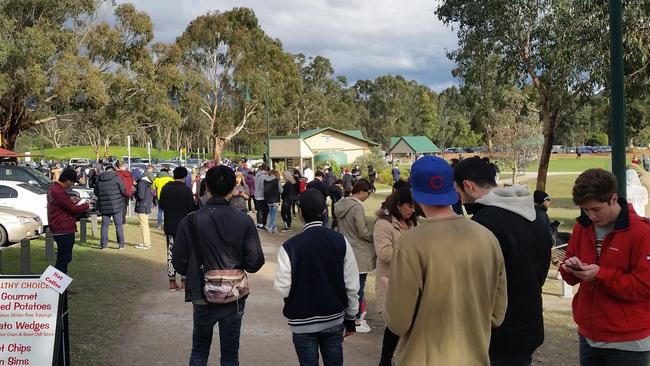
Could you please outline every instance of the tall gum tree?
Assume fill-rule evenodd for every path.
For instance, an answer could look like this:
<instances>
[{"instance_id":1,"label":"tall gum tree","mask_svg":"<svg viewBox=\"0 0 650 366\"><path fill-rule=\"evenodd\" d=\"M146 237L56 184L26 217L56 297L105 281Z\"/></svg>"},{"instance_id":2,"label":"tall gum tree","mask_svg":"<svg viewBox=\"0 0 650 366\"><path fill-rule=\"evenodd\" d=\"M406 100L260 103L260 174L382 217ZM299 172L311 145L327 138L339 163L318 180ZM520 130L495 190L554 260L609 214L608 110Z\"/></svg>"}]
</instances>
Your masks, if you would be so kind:
<instances>
[{"instance_id":1,"label":"tall gum tree","mask_svg":"<svg viewBox=\"0 0 650 366\"><path fill-rule=\"evenodd\" d=\"M544 191L552 147L560 124L564 122L600 90L607 90L609 70L609 50L607 2L598 0L571 1L540 0L505 1L495 0L443 0L436 10L437 17L458 32L459 48L448 55L458 64L457 75L463 78L470 75L477 79L483 71L493 73L496 66L498 83L521 86L532 85L536 93L543 125L544 142L541 153L536 188ZM648 31L647 27L648 11L642 2L625 1L625 34L627 75L631 76L644 71L648 64Z\"/></svg>"},{"instance_id":2,"label":"tall gum tree","mask_svg":"<svg viewBox=\"0 0 650 366\"><path fill-rule=\"evenodd\" d=\"M261 107L264 96L268 91L270 106L282 107L282 94L296 88L291 80L300 81L300 76L291 56L283 51L281 43L268 37L261 28L253 11L246 8L235 8L229 11L209 13L198 17L191 22L177 41L183 56L182 67L184 73L196 75L186 79L197 81L186 86L185 91L198 90L198 93L185 93L185 98L195 95L201 95L202 103L200 110L209 123L209 131L213 144L213 157L216 161L220 160L225 145L242 131L250 127L250 122L254 120L258 122L263 119L254 117ZM254 99L250 101L245 100L246 94Z\"/></svg>"}]
</instances>

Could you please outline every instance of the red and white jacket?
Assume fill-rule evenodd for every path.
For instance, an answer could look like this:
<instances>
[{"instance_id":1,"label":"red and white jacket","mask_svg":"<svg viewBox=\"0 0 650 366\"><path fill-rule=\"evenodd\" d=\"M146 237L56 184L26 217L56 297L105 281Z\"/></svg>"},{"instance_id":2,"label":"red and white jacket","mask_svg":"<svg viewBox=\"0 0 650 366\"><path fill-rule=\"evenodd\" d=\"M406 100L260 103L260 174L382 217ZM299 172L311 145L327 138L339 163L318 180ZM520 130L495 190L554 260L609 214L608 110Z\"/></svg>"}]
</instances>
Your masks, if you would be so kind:
<instances>
[{"instance_id":1,"label":"red and white jacket","mask_svg":"<svg viewBox=\"0 0 650 366\"><path fill-rule=\"evenodd\" d=\"M591 340L605 342L623 342L643 339L650 336L650 222L646 219L638 216L631 205L623 199L618 199L622 209L616 221L614 229L604 238L599 261L596 256L596 241L594 225L584 213L578 218L566 251L566 258L577 257L583 262L589 264L598 264L600 268L593 282L583 282L571 273L561 269L562 278L571 285L581 284L579 290L573 301L573 312L579 334Z\"/></svg>"}]
</instances>

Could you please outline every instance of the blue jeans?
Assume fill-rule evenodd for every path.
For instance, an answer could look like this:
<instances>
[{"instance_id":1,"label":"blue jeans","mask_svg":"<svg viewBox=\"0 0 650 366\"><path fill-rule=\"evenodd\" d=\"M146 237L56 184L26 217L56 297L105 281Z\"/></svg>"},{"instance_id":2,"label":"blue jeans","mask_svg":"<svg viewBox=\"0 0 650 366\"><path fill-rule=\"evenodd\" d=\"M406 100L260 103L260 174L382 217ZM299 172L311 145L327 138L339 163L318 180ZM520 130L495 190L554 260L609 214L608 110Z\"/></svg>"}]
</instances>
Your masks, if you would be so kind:
<instances>
[{"instance_id":1,"label":"blue jeans","mask_svg":"<svg viewBox=\"0 0 650 366\"><path fill-rule=\"evenodd\" d=\"M268 228L272 230L277 228L276 227L276 221L277 207L277 203L273 203L275 204L268 204L269 212L268 210L269 220L269 224Z\"/></svg>"},{"instance_id":2,"label":"blue jeans","mask_svg":"<svg viewBox=\"0 0 650 366\"><path fill-rule=\"evenodd\" d=\"M503 354L499 354L489 353L490 361L490 366L530 366L532 362L532 353Z\"/></svg>"},{"instance_id":3,"label":"blue jeans","mask_svg":"<svg viewBox=\"0 0 650 366\"><path fill-rule=\"evenodd\" d=\"M341 324L334 327L315 333L293 333L293 342L298 358L300 366L319 366L319 348L325 366L343 366L343 349L342 345L344 336L344 325Z\"/></svg>"},{"instance_id":4,"label":"blue jeans","mask_svg":"<svg viewBox=\"0 0 650 366\"><path fill-rule=\"evenodd\" d=\"M220 349L221 353L220 362L221 366L239 366L238 352L241 327L245 304L244 300L228 304L220 305L216 304L200 305L194 305L193 312L193 324L192 347L191 355L189 363L190 366L207 366L213 334L214 326L218 323L219 329Z\"/></svg>"},{"instance_id":5,"label":"blue jeans","mask_svg":"<svg viewBox=\"0 0 650 366\"><path fill-rule=\"evenodd\" d=\"M579 342L580 366L647 366L648 364L650 352L636 352L613 349L604 349L591 347L583 336L579 336Z\"/></svg>"},{"instance_id":6,"label":"blue jeans","mask_svg":"<svg viewBox=\"0 0 650 366\"><path fill-rule=\"evenodd\" d=\"M72 259L73 246L75 241L75 233L67 233L69 234L55 235L53 237L57 245L57 258L55 268L59 270L64 273L67 273L68 265Z\"/></svg>"},{"instance_id":7,"label":"blue jeans","mask_svg":"<svg viewBox=\"0 0 650 366\"><path fill-rule=\"evenodd\" d=\"M110 215L102 215L102 221L100 243L100 247L104 248L108 247L108 228L110 223L110 219L112 216L116 229L116 233L118 245L122 249L125 245L125 239L123 227L123 219L122 212L120 212Z\"/></svg>"},{"instance_id":8,"label":"blue jeans","mask_svg":"<svg viewBox=\"0 0 650 366\"><path fill-rule=\"evenodd\" d=\"M163 210L158 205L157 214L157 226L161 226L163 223Z\"/></svg>"},{"instance_id":9,"label":"blue jeans","mask_svg":"<svg viewBox=\"0 0 650 366\"><path fill-rule=\"evenodd\" d=\"M358 294L359 302L359 309L357 314L356 319L361 319L362 312L362 308L366 308L362 304L365 299L365 293L364 291L367 277L367 273L362 273L364 274L359 274L359 278L360 286Z\"/></svg>"}]
</instances>

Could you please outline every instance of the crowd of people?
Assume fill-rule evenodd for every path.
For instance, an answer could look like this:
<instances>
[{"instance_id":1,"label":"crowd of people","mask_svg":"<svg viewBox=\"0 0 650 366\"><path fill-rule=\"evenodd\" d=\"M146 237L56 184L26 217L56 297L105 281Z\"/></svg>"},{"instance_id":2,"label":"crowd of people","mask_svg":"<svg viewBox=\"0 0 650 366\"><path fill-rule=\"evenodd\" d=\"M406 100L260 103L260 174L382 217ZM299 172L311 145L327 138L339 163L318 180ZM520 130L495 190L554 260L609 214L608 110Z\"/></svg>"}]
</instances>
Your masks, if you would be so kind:
<instances>
[{"instance_id":1,"label":"crowd of people","mask_svg":"<svg viewBox=\"0 0 650 366\"><path fill-rule=\"evenodd\" d=\"M287 318L299 365L318 365L321 356L325 365L343 365L343 339L355 333L373 331L366 321L367 307L365 286L368 274L375 272L375 304L371 304L384 322L380 365L532 365L533 354L544 341L542 289L550 267L552 245L558 245L557 222L551 223L546 213L552 197L542 191L530 192L526 186L497 187L498 168L487 158L474 157L448 162L438 157L422 157L412 165L408 181L402 180L398 165L393 170L393 189L376 213L375 225L368 222L364 203L375 191L376 172L369 166L367 178L363 178L358 165L336 177L330 167L295 169L279 172L262 163L255 172L243 161L233 166L211 165L190 174L183 166L154 177L152 171L125 173L122 164L100 173L94 186L102 219L102 248L106 248L109 221L115 222L119 249L124 247L123 223L124 205L134 198L143 237L139 249L150 249L148 217L155 203L164 214L160 221L167 239L169 290L177 290L176 274L180 274L186 300L194 305L191 365L207 365L215 325L219 326L221 365L238 365L241 326L249 290L247 273L256 273L265 263L259 232L277 233L277 209L284 232L294 230L294 216L303 223L302 229L283 243L278 252L274 287L284 299L283 316ZM590 169L580 175L573 188L573 202L583 210L560 264L560 274L570 285L581 285L574 300L574 318L578 326L580 365L647 365L650 348L650 224L626 201L618 196L615 176L601 169ZM50 193L51 217L67 212L71 215L88 208L65 199L60 191L78 180L73 171L64 169ZM70 260L75 224L69 220L50 220L62 260L56 268L65 268Z\"/></svg>"}]
</instances>

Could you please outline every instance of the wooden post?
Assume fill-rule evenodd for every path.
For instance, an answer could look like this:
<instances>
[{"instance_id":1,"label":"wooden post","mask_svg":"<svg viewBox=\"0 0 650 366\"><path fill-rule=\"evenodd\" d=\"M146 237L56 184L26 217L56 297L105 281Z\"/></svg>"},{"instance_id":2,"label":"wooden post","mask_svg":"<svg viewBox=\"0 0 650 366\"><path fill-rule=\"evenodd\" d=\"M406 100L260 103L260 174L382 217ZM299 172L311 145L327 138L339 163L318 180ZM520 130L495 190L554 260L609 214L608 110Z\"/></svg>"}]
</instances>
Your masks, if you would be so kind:
<instances>
[{"instance_id":1,"label":"wooden post","mask_svg":"<svg viewBox=\"0 0 650 366\"><path fill-rule=\"evenodd\" d=\"M568 299L573 298L573 287L571 286L563 280L560 280L562 287L562 291L561 298L565 298Z\"/></svg>"},{"instance_id":2,"label":"wooden post","mask_svg":"<svg viewBox=\"0 0 650 366\"><path fill-rule=\"evenodd\" d=\"M98 238L99 237L98 222L98 215L96 214L92 214L91 217L91 227L92 235L94 238Z\"/></svg>"},{"instance_id":3,"label":"wooden post","mask_svg":"<svg viewBox=\"0 0 650 366\"><path fill-rule=\"evenodd\" d=\"M87 219L85 218L81 218L80 223L80 242L82 243L86 243L87 241Z\"/></svg>"},{"instance_id":4,"label":"wooden post","mask_svg":"<svg viewBox=\"0 0 650 366\"><path fill-rule=\"evenodd\" d=\"M45 256L47 261L52 261L55 259L54 250L54 243L53 236L49 228L46 230L45 237Z\"/></svg>"},{"instance_id":5,"label":"wooden post","mask_svg":"<svg viewBox=\"0 0 650 366\"><path fill-rule=\"evenodd\" d=\"M31 274L31 264L30 243L30 239L23 239L20 243L21 248L20 261L21 274L26 275Z\"/></svg>"}]
</instances>

